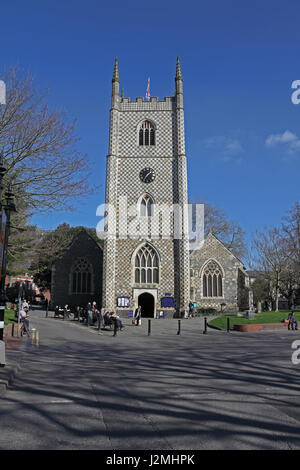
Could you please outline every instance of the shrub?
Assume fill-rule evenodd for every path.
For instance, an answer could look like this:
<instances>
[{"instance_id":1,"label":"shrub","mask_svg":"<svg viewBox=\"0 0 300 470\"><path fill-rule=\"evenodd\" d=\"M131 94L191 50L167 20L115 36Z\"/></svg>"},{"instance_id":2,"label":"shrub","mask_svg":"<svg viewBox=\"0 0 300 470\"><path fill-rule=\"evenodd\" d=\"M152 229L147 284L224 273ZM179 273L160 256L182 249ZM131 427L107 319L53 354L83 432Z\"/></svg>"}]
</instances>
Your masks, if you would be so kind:
<instances>
[{"instance_id":1,"label":"shrub","mask_svg":"<svg viewBox=\"0 0 300 470\"><path fill-rule=\"evenodd\" d=\"M197 311L197 313L204 314L213 314L217 313L217 310L213 308L198 308Z\"/></svg>"}]
</instances>

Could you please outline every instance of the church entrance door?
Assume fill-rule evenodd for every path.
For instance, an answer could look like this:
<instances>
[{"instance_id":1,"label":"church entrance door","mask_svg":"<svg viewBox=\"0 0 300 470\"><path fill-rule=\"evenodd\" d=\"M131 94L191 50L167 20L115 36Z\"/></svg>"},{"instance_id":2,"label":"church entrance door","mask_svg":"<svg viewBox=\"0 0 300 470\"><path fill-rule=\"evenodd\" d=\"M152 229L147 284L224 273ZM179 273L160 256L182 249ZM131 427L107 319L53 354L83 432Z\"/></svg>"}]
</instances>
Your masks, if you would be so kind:
<instances>
[{"instance_id":1,"label":"church entrance door","mask_svg":"<svg viewBox=\"0 0 300 470\"><path fill-rule=\"evenodd\" d=\"M146 292L138 296L138 303L141 307L142 313L142 317L154 318L154 299L153 295L147 292Z\"/></svg>"}]
</instances>

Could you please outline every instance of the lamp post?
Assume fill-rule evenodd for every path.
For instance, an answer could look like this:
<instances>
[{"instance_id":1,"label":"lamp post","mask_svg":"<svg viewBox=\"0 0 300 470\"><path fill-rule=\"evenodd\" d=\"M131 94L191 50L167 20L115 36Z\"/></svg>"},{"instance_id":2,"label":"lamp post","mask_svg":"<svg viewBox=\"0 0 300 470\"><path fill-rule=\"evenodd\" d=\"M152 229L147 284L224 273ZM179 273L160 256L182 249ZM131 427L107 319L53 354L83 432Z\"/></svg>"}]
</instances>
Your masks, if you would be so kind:
<instances>
[{"instance_id":1,"label":"lamp post","mask_svg":"<svg viewBox=\"0 0 300 470\"><path fill-rule=\"evenodd\" d=\"M0 290L0 366L5 366L5 345L3 339L4 321L5 305L5 301L3 297L1 287ZM0 228L1 236L1 244L3 243L2 234L2 188L3 190L2 184L2 180L6 170L3 163L3 157L0 153L0 208L1 224ZM1 263L0 261L1 276L2 278L2 266L1 266L3 254L3 245L0 245L0 257Z\"/></svg>"},{"instance_id":2,"label":"lamp post","mask_svg":"<svg viewBox=\"0 0 300 470\"><path fill-rule=\"evenodd\" d=\"M0 248L1 256L0 255L1 263L0 295L0 366L5 366L5 345L3 340L4 318L5 308L7 299L5 291L6 266L7 262L7 256L8 240L10 229L10 213L16 211L15 205L13 202L13 195L11 182L5 193L5 205L2 204L2 188L3 190L2 181L3 177L6 171L3 160L3 156L0 154L0 203L1 225L0 229L1 233L1 244ZM5 228L5 234L2 233Z\"/></svg>"},{"instance_id":3,"label":"lamp post","mask_svg":"<svg viewBox=\"0 0 300 470\"><path fill-rule=\"evenodd\" d=\"M20 335L20 312L22 304L23 288L23 282L20 282L18 292L18 313L17 336L18 338Z\"/></svg>"}]
</instances>

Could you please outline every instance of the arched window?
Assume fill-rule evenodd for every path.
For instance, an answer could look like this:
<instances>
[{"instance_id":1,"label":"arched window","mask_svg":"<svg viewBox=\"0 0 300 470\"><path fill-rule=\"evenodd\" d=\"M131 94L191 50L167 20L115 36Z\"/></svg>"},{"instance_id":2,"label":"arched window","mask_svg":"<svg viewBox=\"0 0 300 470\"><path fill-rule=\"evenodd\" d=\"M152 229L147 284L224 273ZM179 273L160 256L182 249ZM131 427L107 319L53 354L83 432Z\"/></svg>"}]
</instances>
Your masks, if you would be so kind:
<instances>
[{"instance_id":1,"label":"arched window","mask_svg":"<svg viewBox=\"0 0 300 470\"><path fill-rule=\"evenodd\" d=\"M141 200L140 205L140 216L148 216L148 217L153 215L153 202L152 198L148 195L144 195Z\"/></svg>"},{"instance_id":2,"label":"arched window","mask_svg":"<svg viewBox=\"0 0 300 470\"><path fill-rule=\"evenodd\" d=\"M223 280L222 271L219 265L215 261L211 260L205 265L202 276L203 297L223 297Z\"/></svg>"},{"instance_id":3,"label":"arched window","mask_svg":"<svg viewBox=\"0 0 300 470\"><path fill-rule=\"evenodd\" d=\"M159 282L159 263L158 256L154 249L150 245L146 244L140 248L136 255L135 260L135 283L144 283L151 284Z\"/></svg>"},{"instance_id":4,"label":"arched window","mask_svg":"<svg viewBox=\"0 0 300 470\"><path fill-rule=\"evenodd\" d=\"M153 125L150 121L145 121L140 125L139 132L139 145L150 146L148 145L152 146L155 145L155 129Z\"/></svg>"},{"instance_id":5,"label":"arched window","mask_svg":"<svg viewBox=\"0 0 300 470\"><path fill-rule=\"evenodd\" d=\"M72 293L92 293L92 277L93 269L91 264L84 258L78 258L75 262L72 268L71 276L72 284Z\"/></svg>"}]
</instances>

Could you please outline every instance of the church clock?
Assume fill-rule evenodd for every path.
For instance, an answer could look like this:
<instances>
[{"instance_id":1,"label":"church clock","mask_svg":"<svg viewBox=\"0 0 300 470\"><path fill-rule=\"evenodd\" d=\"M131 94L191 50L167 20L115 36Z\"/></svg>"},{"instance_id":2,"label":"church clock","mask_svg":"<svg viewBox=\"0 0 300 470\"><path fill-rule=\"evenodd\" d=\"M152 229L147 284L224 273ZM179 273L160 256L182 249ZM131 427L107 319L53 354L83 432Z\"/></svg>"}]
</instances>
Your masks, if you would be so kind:
<instances>
[{"instance_id":1,"label":"church clock","mask_svg":"<svg viewBox=\"0 0 300 470\"><path fill-rule=\"evenodd\" d=\"M155 177L155 172L153 169L149 168L145 168L141 170L139 175L142 182L146 183L150 183L150 182L154 181Z\"/></svg>"}]
</instances>

